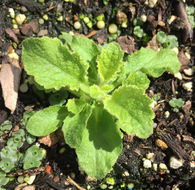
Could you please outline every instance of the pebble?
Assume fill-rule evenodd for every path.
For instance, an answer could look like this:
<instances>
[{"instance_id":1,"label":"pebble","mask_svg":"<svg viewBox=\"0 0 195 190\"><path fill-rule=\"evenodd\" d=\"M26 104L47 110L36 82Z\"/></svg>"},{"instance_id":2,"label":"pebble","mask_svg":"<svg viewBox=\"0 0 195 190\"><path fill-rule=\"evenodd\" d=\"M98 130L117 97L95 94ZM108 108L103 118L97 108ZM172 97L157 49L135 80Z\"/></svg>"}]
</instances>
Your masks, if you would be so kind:
<instances>
[{"instance_id":1,"label":"pebble","mask_svg":"<svg viewBox=\"0 0 195 190\"><path fill-rule=\"evenodd\" d=\"M150 160L153 160L154 158L154 153L148 153L147 155L146 153L146 158Z\"/></svg>"},{"instance_id":2,"label":"pebble","mask_svg":"<svg viewBox=\"0 0 195 190\"><path fill-rule=\"evenodd\" d=\"M155 142L156 145L163 150L167 149L168 147L166 143L162 140L161 139L157 139Z\"/></svg>"},{"instance_id":3,"label":"pebble","mask_svg":"<svg viewBox=\"0 0 195 190\"><path fill-rule=\"evenodd\" d=\"M22 83L20 86L19 90L21 91L19 92L26 93L28 90L28 85L26 83Z\"/></svg>"},{"instance_id":4,"label":"pebble","mask_svg":"<svg viewBox=\"0 0 195 190\"><path fill-rule=\"evenodd\" d=\"M39 37L43 36L48 35L48 30L44 29L45 30L39 30L41 31L37 34Z\"/></svg>"},{"instance_id":5,"label":"pebble","mask_svg":"<svg viewBox=\"0 0 195 190\"><path fill-rule=\"evenodd\" d=\"M167 168L166 164L162 163L160 163L159 166L159 168L163 170L167 170Z\"/></svg>"},{"instance_id":6,"label":"pebble","mask_svg":"<svg viewBox=\"0 0 195 190\"><path fill-rule=\"evenodd\" d=\"M176 73L175 72L174 77L180 80L182 80L182 76L180 72Z\"/></svg>"},{"instance_id":7,"label":"pebble","mask_svg":"<svg viewBox=\"0 0 195 190\"><path fill-rule=\"evenodd\" d=\"M192 76L193 74L193 69L191 68L187 69L184 69L184 73L188 76Z\"/></svg>"},{"instance_id":8,"label":"pebble","mask_svg":"<svg viewBox=\"0 0 195 190\"><path fill-rule=\"evenodd\" d=\"M195 161L191 161L190 163L190 167L193 168L195 168Z\"/></svg>"},{"instance_id":9,"label":"pebble","mask_svg":"<svg viewBox=\"0 0 195 190\"><path fill-rule=\"evenodd\" d=\"M78 21L77 20L74 24L74 28L77 30L79 30L81 27L81 23Z\"/></svg>"},{"instance_id":10,"label":"pebble","mask_svg":"<svg viewBox=\"0 0 195 190\"><path fill-rule=\"evenodd\" d=\"M187 91L190 91L188 92L192 91L192 86L193 86L192 82L186 82L188 83L183 83L182 87Z\"/></svg>"},{"instance_id":11,"label":"pebble","mask_svg":"<svg viewBox=\"0 0 195 190\"><path fill-rule=\"evenodd\" d=\"M10 17L14 19L15 17L15 12L13 8L9 8L9 11Z\"/></svg>"},{"instance_id":12,"label":"pebble","mask_svg":"<svg viewBox=\"0 0 195 190\"><path fill-rule=\"evenodd\" d=\"M111 34L115 34L117 32L118 28L116 24L110 24L108 28L109 33Z\"/></svg>"},{"instance_id":13,"label":"pebble","mask_svg":"<svg viewBox=\"0 0 195 190\"><path fill-rule=\"evenodd\" d=\"M149 0L148 2L148 6L151 8L153 8L156 4L158 0Z\"/></svg>"},{"instance_id":14,"label":"pebble","mask_svg":"<svg viewBox=\"0 0 195 190\"><path fill-rule=\"evenodd\" d=\"M130 175L128 171L127 170L123 172L122 176L127 177Z\"/></svg>"},{"instance_id":15,"label":"pebble","mask_svg":"<svg viewBox=\"0 0 195 190\"><path fill-rule=\"evenodd\" d=\"M164 115L166 119L167 118L170 116L170 112L169 111L165 111Z\"/></svg>"},{"instance_id":16,"label":"pebble","mask_svg":"<svg viewBox=\"0 0 195 190\"><path fill-rule=\"evenodd\" d=\"M150 160L146 159L143 161L143 164L144 168L151 168L152 166L152 164Z\"/></svg>"},{"instance_id":17,"label":"pebble","mask_svg":"<svg viewBox=\"0 0 195 190\"><path fill-rule=\"evenodd\" d=\"M153 163L153 167L154 171L158 171L157 170L158 165L155 163Z\"/></svg>"},{"instance_id":18,"label":"pebble","mask_svg":"<svg viewBox=\"0 0 195 190\"><path fill-rule=\"evenodd\" d=\"M146 22L147 21L147 17L144 13L143 16L142 14L140 18L142 22Z\"/></svg>"},{"instance_id":19,"label":"pebble","mask_svg":"<svg viewBox=\"0 0 195 190\"><path fill-rule=\"evenodd\" d=\"M36 177L36 175L33 175L29 177L25 177L24 180L24 181L30 185L33 184L34 181Z\"/></svg>"},{"instance_id":20,"label":"pebble","mask_svg":"<svg viewBox=\"0 0 195 190\"><path fill-rule=\"evenodd\" d=\"M178 169L179 167L183 166L183 160L179 159L175 158L177 157L172 156L170 159L169 163L170 167L170 168L174 169Z\"/></svg>"},{"instance_id":21,"label":"pebble","mask_svg":"<svg viewBox=\"0 0 195 190\"><path fill-rule=\"evenodd\" d=\"M168 21L167 21L169 25L177 18L175 15L172 15Z\"/></svg>"},{"instance_id":22,"label":"pebble","mask_svg":"<svg viewBox=\"0 0 195 190\"><path fill-rule=\"evenodd\" d=\"M17 24L21 25L25 22L26 18L27 17L23 14L18 14L15 19L17 23Z\"/></svg>"}]
</instances>

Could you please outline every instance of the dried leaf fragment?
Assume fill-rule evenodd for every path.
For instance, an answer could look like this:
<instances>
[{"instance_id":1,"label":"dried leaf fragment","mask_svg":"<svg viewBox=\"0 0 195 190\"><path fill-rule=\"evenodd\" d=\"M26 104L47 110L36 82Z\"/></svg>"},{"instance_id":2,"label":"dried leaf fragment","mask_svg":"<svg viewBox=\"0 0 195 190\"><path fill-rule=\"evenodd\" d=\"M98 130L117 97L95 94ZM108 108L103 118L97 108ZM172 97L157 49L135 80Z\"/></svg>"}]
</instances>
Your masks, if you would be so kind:
<instances>
[{"instance_id":1,"label":"dried leaf fragment","mask_svg":"<svg viewBox=\"0 0 195 190\"><path fill-rule=\"evenodd\" d=\"M5 105L11 111L12 115L14 111L15 111L17 102L18 94L18 90L20 81L21 71L18 60L9 58L10 57L5 57L7 58L3 59L2 64L0 75L0 81L4 99Z\"/></svg>"}]
</instances>

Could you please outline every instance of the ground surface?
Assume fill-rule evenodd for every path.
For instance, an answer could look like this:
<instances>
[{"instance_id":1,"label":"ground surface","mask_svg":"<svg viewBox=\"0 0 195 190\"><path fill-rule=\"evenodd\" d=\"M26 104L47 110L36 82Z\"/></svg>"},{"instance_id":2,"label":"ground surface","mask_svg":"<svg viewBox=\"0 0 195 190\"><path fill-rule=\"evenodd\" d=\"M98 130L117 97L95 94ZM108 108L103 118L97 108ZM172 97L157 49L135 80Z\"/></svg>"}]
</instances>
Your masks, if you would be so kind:
<instances>
[{"instance_id":1,"label":"ground surface","mask_svg":"<svg viewBox=\"0 0 195 190\"><path fill-rule=\"evenodd\" d=\"M103 43L108 41L110 35L107 29L110 23L116 23L116 15L113 10L124 12L127 16L128 22L127 28L121 28L118 24L120 32L120 36L125 36L125 44L118 40L121 46L126 53L131 53L143 46L149 45L143 42L133 34L133 20L144 14L147 16L147 20L142 27L151 40L158 31L163 31L167 34L173 34L178 37L179 45L179 59L182 65L180 71L183 78L179 79L170 74L166 73L157 79L151 79L151 84L147 92L148 96L153 97L156 101L154 108L156 116L154 120L154 133L148 139L142 140L135 137L125 135L123 152L114 167L114 170L108 175L114 178L114 184L107 184L104 179L100 181L95 181L79 171L75 152L62 142L60 142L50 147L41 144L47 151L47 155L42 163L42 167L31 171L26 171L27 174L37 174L36 178L32 185L38 190L55 189L59 190L64 189L100 189L101 184L105 184L105 189L131 189L133 184L133 189L192 189L194 184L193 180L195 176L195 155L193 151L195 146L194 111L193 93L184 89L182 85L187 82L194 82L193 75L189 75L184 72L184 69L193 68L195 47L193 39L193 31L186 22L183 15L185 11L181 6L179 9L179 1L173 1L159 0L153 9L144 4L144 0L136 1L117 1L111 0L106 7L101 0L85 0L77 1L73 4L60 0L47 0L43 5L34 1L23 0L2 0L0 3L0 64L5 57L5 53L13 43L17 44L16 53L21 57L21 44L24 39L32 36L45 36L56 37L63 31L67 32L72 31L89 37L99 43ZM5 107L3 99L2 91L0 97L0 123L6 120L10 120L14 128L19 123L22 118L23 112L29 108L37 110L48 105L48 101L39 97L32 89L30 85L28 92L24 93L19 92L19 96L16 110L12 115L9 110ZM82 26L80 30L74 30L73 23L82 12L85 15L91 14L94 18L102 13L105 15L105 29L98 30L96 26L89 28L81 21ZM14 8L15 12L25 14L27 18L26 24L34 20L34 24L31 23L29 28L24 23L17 29L13 29L12 19L9 17L8 8ZM184 106L180 108L178 112L174 112L168 103L173 97L180 98L184 101ZM183 161L182 166L177 169L171 168L169 163L171 156ZM147 158L153 163L157 165L157 171L153 167L145 168L142 161ZM5 189L13 189L20 184L14 179L6 185ZM5 144L12 130L6 133L0 143L0 150ZM16 171L11 173L16 178L25 173L18 168ZM44 14L48 14L48 20L41 24L38 23L39 18L42 18ZM176 20L169 24L168 22L172 15L177 15ZM23 72L21 78L21 83L26 79L27 75ZM163 169L158 166L162 163L166 164L167 169ZM193 5L193 1L187 0L184 5ZM58 151L65 146L65 150L61 155ZM157 48L157 44L154 42L150 47ZM56 21L62 15L63 21ZM48 166L51 166L51 171L48 171ZM190 59L184 54L191 55ZM149 152L154 154L147 155Z\"/></svg>"}]
</instances>

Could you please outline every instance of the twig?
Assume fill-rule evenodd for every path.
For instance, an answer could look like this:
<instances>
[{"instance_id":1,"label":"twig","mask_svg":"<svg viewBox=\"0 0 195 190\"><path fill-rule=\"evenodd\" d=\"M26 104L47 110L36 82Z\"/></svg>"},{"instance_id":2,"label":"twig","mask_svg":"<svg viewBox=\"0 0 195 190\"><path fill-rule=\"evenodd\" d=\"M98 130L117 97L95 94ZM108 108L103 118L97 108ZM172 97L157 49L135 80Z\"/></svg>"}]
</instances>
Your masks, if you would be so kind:
<instances>
[{"instance_id":1,"label":"twig","mask_svg":"<svg viewBox=\"0 0 195 190\"><path fill-rule=\"evenodd\" d=\"M86 190L86 189L79 186L74 180L69 177L71 176L68 176L67 181L71 184L73 185L80 190Z\"/></svg>"}]
</instances>

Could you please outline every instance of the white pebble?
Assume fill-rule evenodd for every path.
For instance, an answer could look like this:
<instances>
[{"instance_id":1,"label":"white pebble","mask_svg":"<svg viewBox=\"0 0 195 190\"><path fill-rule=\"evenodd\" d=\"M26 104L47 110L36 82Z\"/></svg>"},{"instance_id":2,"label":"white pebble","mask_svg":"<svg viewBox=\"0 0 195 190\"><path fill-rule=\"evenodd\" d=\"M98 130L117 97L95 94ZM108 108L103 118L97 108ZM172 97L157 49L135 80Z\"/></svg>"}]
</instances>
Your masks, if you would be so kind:
<instances>
[{"instance_id":1,"label":"white pebble","mask_svg":"<svg viewBox=\"0 0 195 190\"><path fill-rule=\"evenodd\" d=\"M170 116L170 112L168 111L167 110L164 114L165 118L168 118Z\"/></svg>"},{"instance_id":2,"label":"white pebble","mask_svg":"<svg viewBox=\"0 0 195 190\"><path fill-rule=\"evenodd\" d=\"M159 166L159 168L163 170L167 170L167 168L166 164L162 163L160 163Z\"/></svg>"},{"instance_id":3,"label":"white pebble","mask_svg":"<svg viewBox=\"0 0 195 190\"><path fill-rule=\"evenodd\" d=\"M177 18L175 15L172 15L168 21L167 21L169 25Z\"/></svg>"},{"instance_id":4,"label":"white pebble","mask_svg":"<svg viewBox=\"0 0 195 190\"><path fill-rule=\"evenodd\" d=\"M150 160L153 160L154 156L154 153L148 153L147 155L146 153L146 158Z\"/></svg>"},{"instance_id":5,"label":"white pebble","mask_svg":"<svg viewBox=\"0 0 195 190\"><path fill-rule=\"evenodd\" d=\"M151 8L153 8L156 4L158 0L149 0L148 2L148 6Z\"/></svg>"},{"instance_id":6,"label":"white pebble","mask_svg":"<svg viewBox=\"0 0 195 190\"><path fill-rule=\"evenodd\" d=\"M189 59L191 59L191 57L189 53L187 52L185 52L186 57Z\"/></svg>"},{"instance_id":7,"label":"white pebble","mask_svg":"<svg viewBox=\"0 0 195 190\"><path fill-rule=\"evenodd\" d=\"M151 168L152 166L152 165L150 160L146 159L147 160L144 160L143 164L144 168Z\"/></svg>"},{"instance_id":8,"label":"white pebble","mask_svg":"<svg viewBox=\"0 0 195 190\"><path fill-rule=\"evenodd\" d=\"M176 73L175 72L174 77L180 80L182 80L182 76L180 72Z\"/></svg>"},{"instance_id":9,"label":"white pebble","mask_svg":"<svg viewBox=\"0 0 195 190\"><path fill-rule=\"evenodd\" d=\"M18 14L15 19L16 19L16 22L20 25L21 25L25 22L26 18L27 17L23 14Z\"/></svg>"},{"instance_id":10,"label":"white pebble","mask_svg":"<svg viewBox=\"0 0 195 190\"><path fill-rule=\"evenodd\" d=\"M9 8L9 13L12 19L13 18L14 20L15 16L15 12L13 8Z\"/></svg>"},{"instance_id":11,"label":"white pebble","mask_svg":"<svg viewBox=\"0 0 195 190\"><path fill-rule=\"evenodd\" d=\"M154 171L158 171L157 170L158 165L155 163L153 163L153 167Z\"/></svg>"},{"instance_id":12,"label":"white pebble","mask_svg":"<svg viewBox=\"0 0 195 190\"><path fill-rule=\"evenodd\" d=\"M146 22L147 21L147 17L144 13L142 16L141 14L141 18L140 16L142 22Z\"/></svg>"},{"instance_id":13,"label":"white pebble","mask_svg":"<svg viewBox=\"0 0 195 190\"><path fill-rule=\"evenodd\" d=\"M32 175L34 176L26 177L25 176L24 181L30 185L33 184L34 181L36 177L36 175Z\"/></svg>"},{"instance_id":14,"label":"white pebble","mask_svg":"<svg viewBox=\"0 0 195 190\"><path fill-rule=\"evenodd\" d=\"M193 86L192 82L186 82L188 83L183 83L182 87L186 90L190 92L191 90L192 92L192 86Z\"/></svg>"},{"instance_id":15,"label":"white pebble","mask_svg":"<svg viewBox=\"0 0 195 190\"><path fill-rule=\"evenodd\" d=\"M177 169L182 166L183 166L183 160L179 159L176 158L172 156L170 159L170 163L169 161L170 168Z\"/></svg>"},{"instance_id":16,"label":"white pebble","mask_svg":"<svg viewBox=\"0 0 195 190\"><path fill-rule=\"evenodd\" d=\"M193 69L191 68L187 69L184 69L184 73L189 76L192 76L193 74Z\"/></svg>"},{"instance_id":17,"label":"white pebble","mask_svg":"<svg viewBox=\"0 0 195 190\"><path fill-rule=\"evenodd\" d=\"M79 30L81 27L81 23L78 21L77 20L74 24L74 28L77 30Z\"/></svg>"}]
</instances>

